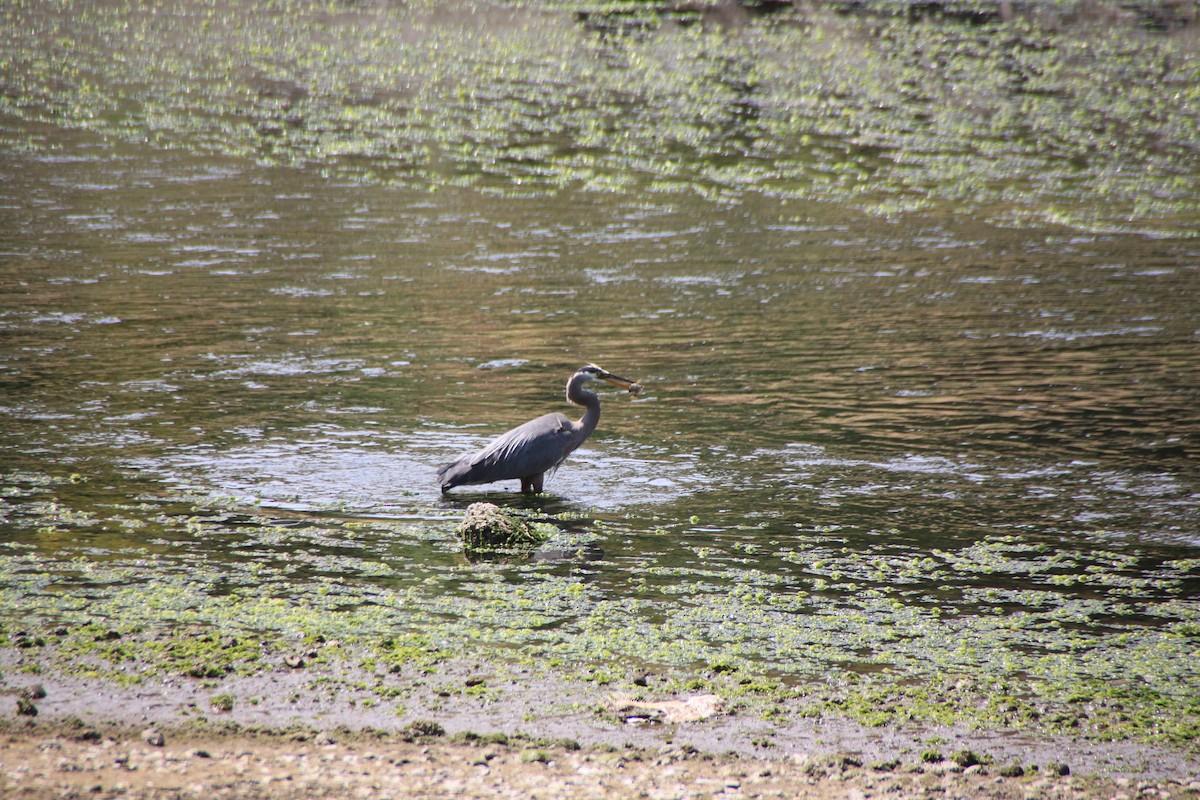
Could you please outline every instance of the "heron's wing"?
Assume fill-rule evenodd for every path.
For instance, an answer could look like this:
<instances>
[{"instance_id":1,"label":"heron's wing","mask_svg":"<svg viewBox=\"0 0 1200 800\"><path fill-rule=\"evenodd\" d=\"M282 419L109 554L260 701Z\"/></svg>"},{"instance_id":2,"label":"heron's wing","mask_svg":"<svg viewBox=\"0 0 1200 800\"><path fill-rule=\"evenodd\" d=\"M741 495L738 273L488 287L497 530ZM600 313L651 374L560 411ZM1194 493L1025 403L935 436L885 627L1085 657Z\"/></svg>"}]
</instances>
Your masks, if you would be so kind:
<instances>
[{"instance_id":1,"label":"heron's wing","mask_svg":"<svg viewBox=\"0 0 1200 800\"><path fill-rule=\"evenodd\" d=\"M578 445L580 440L576 435L576 425L561 413L551 413L535 419L504 434L476 453L462 458L438 470L438 478L444 490L458 485L474 485L500 481L535 477L553 469Z\"/></svg>"},{"instance_id":2,"label":"heron's wing","mask_svg":"<svg viewBox=\"0 0 1200 800\"><path fill-rule=\"evenodd\" d=\"M559 412L541 416L509 431L501 436L470 458L470 472L489 481L503 480L533 476L546 472L559 464L569 454L574 437L574 425L569 418Z\"/></svg>"}]
</instances>

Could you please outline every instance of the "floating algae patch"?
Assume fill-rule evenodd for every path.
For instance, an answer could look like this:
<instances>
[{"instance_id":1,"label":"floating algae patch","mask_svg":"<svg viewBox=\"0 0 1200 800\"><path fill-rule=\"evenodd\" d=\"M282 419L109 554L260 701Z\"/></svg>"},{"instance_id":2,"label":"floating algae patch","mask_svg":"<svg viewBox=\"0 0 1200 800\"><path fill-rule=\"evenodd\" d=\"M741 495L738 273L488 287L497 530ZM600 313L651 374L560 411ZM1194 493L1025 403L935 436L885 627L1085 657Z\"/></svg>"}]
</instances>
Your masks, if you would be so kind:
<instances>
[{"instance_id":1,"label":"floating algae patch","mask_svg":"<svg viewBox=\"0 0 1200 800\"><path fill-rule=\"evenodd\" d=\"M0 45L0 110L21 119L90 129L120 139L315 169L358 180L423 187L470 186L502 194L547 194L569 187L608 192L695 193L731 204L750 193L843 204L884 217L922 209L960 211L1014 225L1056 223L1086 230L1127 230L1191 236L1199 227L1200 63L1191 16L1151 31L1136 14L1115 10L1095 15L1079 4L1033 4L1020 14L987 2L962 3L965 13L898 14L899 4L808 4L714 24L701 13L672 13L650 4L460 2L337 6L300 0L219 5L185 1L146 3L7 3L0 16L8 35ZM1146 4L1168 14L1179 4ZM31 138L22 147L54 146Z\"/></svg>"}]
</instances>

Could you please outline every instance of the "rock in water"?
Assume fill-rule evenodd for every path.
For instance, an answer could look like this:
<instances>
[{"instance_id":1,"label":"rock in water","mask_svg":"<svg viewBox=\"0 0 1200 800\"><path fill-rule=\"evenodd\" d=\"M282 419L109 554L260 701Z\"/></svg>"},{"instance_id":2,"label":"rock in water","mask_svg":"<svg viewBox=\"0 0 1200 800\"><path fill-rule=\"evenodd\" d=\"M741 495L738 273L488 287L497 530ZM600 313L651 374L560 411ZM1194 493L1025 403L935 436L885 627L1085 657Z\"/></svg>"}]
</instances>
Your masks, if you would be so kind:
<instances>
[{"instance_id":1,"label":"rock in water","mask_svg":"<svg viewBox=\"0 0 1200 800\"><path fill-rule=\"evenodd\" d=\"M544 538L527 522L513 513L504 511L493 503L474 503L468 507L465 517L457 529L466 550L485 550L526 546L536 544Z\"/></svg>"}]
</instances>

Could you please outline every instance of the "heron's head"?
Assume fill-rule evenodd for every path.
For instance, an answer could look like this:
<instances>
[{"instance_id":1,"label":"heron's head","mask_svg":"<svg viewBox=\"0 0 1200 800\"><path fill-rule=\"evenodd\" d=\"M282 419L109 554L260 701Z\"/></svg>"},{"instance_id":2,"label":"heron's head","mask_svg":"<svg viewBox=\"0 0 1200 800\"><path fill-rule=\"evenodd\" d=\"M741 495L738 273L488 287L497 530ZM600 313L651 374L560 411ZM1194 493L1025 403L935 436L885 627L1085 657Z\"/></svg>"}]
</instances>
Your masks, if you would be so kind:
<instances>
[{"instance_id":1,"label":"heron's head","mask_svg":"<svg viewBox=\"0 0 1200 800\"><path fill-rule=\"evenodd\" d=\"M626 390L631 394L636 395L642 391L642 385L632 380L617 376L594 364L589 364L578 369L575 376L585 376L584 380L590 381L599 380L603 381Z\"/></svg>"}]
</instances>

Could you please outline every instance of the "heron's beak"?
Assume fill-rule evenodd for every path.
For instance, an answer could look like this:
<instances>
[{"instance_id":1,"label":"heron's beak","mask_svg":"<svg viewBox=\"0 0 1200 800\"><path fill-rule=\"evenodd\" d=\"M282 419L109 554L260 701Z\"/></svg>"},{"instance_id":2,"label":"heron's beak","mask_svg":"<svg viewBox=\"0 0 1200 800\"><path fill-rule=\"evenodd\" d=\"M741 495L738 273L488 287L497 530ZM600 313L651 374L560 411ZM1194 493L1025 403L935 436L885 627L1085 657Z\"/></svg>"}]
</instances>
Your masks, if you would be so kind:
<instances>
[{"instance_id":1,"label":"heron's beak","mask_svg":"<svg viewBox=\"0 0 1200 800\"><path fill-rule=\"evenodd\" d=\"M643 388L641 384L635 381L617 376L595 365L598 370L600 379L610 384L626 390L633 395L639 394Z\"/></svg>"}]
</instances>

